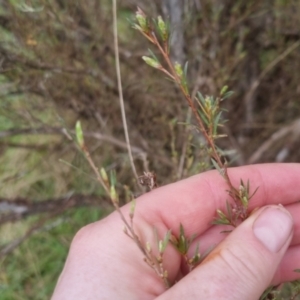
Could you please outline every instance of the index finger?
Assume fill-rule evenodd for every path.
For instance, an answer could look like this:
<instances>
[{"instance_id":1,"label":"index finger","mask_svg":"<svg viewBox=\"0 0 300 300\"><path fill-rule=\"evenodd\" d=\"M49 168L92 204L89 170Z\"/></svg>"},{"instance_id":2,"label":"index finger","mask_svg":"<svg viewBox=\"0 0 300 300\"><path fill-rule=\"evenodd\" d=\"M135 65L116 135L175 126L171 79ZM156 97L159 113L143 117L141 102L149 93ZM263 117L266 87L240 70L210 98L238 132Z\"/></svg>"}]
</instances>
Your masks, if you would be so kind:
<instances>
[{"instance_id":1,"label":"index finger","mask_svg":"<svg viewBox=\"0 0 300 300\"><path fill-rule=\"evenodd\" d=\"M230 200L230 197L226 191L228 187L222 176L216 171L209 171L169 185L159 188L148 193L139 198L137 213L149 224L156 224L156 226L171 229L174 234L178 233L179 228L179 224L183 224L187 235L195 233L201 234L211 226L211 222L216 215L216 210L225 208L226 200ZM248 179L250 183L250 194L258 187L257 192L251 200L249 210L269 204L278 204L287 205L300 200L300 164L262 164L232 168L227 169L229 176L234 186L238 188L241 178L245 183Z\"/></svg>"}]
</instances>

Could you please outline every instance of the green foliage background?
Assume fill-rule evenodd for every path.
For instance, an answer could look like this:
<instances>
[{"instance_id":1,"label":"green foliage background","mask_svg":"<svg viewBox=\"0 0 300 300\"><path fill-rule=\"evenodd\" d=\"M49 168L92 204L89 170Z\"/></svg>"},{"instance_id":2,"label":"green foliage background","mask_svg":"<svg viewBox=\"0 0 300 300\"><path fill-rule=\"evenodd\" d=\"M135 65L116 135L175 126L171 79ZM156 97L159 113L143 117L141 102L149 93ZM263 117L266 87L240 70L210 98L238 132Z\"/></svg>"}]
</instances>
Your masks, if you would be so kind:
<instances>
[{"instance_id":1,"label":"green foliage background","mask_svg":"<svg viewBox=\"0 0 300 300\"><path fill-rule=\"evenodd\" d=\"M0 3L0 202L34 207L43 201L51 201L55 205L57 199L79 196L80 202L51 217L53 210L22 217L19 221L9 222L3 221L10 212L0 210L0 243L1 249L24 234L39 222L48 217L40 228L11 253L0 257L0 299L49 299L64 262L72 238L79 228L104 216L110 209L88 166L72 140L75 121L81 119L89 147L97 164L117 171L121 198L126 199L126 185L137 194L126 151L117 91L113 47L111 1L105 0L74 1L58 0L7 0ZM196 86L204 94L214 95L226 84L236 93L225 105L228 121L225 131L230 138L219 142L222 149L236 149L236 154L227 154L232 165L273 161L300 161L299 145L300 83L300 2L296 0L265 0L233 1L184 1L183 27L185 59L189 61L190 90ZM138 171L141 175L145 167L141 154L146 154L150 169L156 172L160 186L207 169L207 161L201 150L203 141L199 135L179 123L187 119L187 108L177 89L154 70L146 66L141 59L149 45L130 26L137 4L151 16L163 15L162 1L121 0L118 7L121 68L129 129ZM253 160L253 156L273 134L280 133L282 129L288 130L273 142ZM182 155L185 159L182 175L177 175ZM87 201L88 197L94 197L97 201ZM187 150L183 152L183 146L187 141ZM286 150L287 156L280 156Z\"/></svg>"}]
</instances>

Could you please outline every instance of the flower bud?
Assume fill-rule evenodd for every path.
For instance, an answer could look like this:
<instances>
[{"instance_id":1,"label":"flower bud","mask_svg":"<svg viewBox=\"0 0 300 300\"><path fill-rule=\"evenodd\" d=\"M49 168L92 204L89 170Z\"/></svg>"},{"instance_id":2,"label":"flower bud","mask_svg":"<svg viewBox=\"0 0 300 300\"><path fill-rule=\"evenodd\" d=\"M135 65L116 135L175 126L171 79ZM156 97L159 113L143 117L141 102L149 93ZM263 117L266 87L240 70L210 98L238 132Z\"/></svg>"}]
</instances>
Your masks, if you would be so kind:
<instances>
[{"instance_id":1,"label":"flower bud","mask_svg":"<svg viewBox=\"0 0 300 300\"><path fill-rule=\"evenodd\" d=\"M110 188L110 197L111 199L114 204L118 204L119 202L118 195L114 186L112 185Z\"/></svg>"},{"instance_id":2,"label":"flower bud","mask_svg":"<svg viewBox=\"0 0 300 300\"><path fill-rule=\"evenodd\" d=\"M182 66L177 62L176 61L174 66L176 73L180 79L182 79L183 73Z\"/></svg>"},{"instance_id":3,"label":"flower bud","mask_svg":"<svg viewBox=\"0 0 300 300\"><path fill-rule=\"evenodd\" d=\"M142 57L142 58L146 63L152 67L157 69L161 68L161 64L152 58L145 56Z\"/></svg>"},{"instance_id":4,"label":"flower bud","mask_svg":"<svg viewBox=\"0 0 300 300\"><path fill-rule=\"evenodd\" d=\"M80 147L83 148L84 144L83 130L82 132L82 130L80 121L77 121L76 124L75 128L77 141Z\"/></svg>"},{"instance_id":5,"label":"flower bud","mask_svg":"<svg viewBox=\"0 0 300 300\"><path fill-rule=\"evenodd\" d=\"M148 23L147 18L144 12L139 8L138 9L136 13L136 19L141 28L144 32L148 32L149 28L148 27Z\"/></svg>"},{"instance_id":6,"label":"flower bud","mask_svg":"<svg viewBox=\"0 0 300 300\"><path fill-rule=\"evenodd\" d=\"M168 34L167 30L166 25L161 16L158 16L158 26L161 36L164 42L165 41L168 39Z\"/></svg>"},{"instance_id":7,"label":"flower bud","mask_svg":"<svg viewBox=\"0 0 300 300\"><path fill-rule=\"evenodd\" d=\"M105 169L103 167L100 169L100 173L102 178L105 183L108 183L108 176Z\"/></svg>"}]
</instances>

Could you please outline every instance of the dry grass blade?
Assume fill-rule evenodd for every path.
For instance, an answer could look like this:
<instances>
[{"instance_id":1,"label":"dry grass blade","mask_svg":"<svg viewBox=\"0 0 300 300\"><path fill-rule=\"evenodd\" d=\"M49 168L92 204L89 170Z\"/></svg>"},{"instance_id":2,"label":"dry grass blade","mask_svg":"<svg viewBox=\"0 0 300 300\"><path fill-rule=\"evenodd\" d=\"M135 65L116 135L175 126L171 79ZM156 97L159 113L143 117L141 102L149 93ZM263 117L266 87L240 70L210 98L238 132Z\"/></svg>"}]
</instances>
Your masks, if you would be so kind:
<instances>
[{"instance_id":1,"label":"dry grass blade","mask_svg":"<svg viewBox=\"0 0 300 300\"><path fill-rule=\"evenodd\" d=\"M136 180L138 183L138 175L135 166L131 148L126 117L125 107L124 102L122 85L120 67L119 51L118 40L117 18L117 7L116 0L113 0L113 23L114 43L115 55L116 67L117 79L118 83L119 97L122 116L123 127L125 136L128 153L132 170Z\"/></svg>"}]
</instances>

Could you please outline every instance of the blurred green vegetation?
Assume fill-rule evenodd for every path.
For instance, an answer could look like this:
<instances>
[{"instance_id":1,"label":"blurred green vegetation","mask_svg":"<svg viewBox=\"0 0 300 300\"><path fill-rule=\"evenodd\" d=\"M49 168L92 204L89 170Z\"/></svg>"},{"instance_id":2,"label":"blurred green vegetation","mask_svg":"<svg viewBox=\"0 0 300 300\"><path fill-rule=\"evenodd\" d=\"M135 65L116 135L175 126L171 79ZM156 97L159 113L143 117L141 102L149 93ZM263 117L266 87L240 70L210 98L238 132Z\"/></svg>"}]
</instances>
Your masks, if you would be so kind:
<instances>
[{"instance_id":1,"label":"blurred green vegetation","mask_svg":"<svg viewBox=\"0 0 300 300\"><path fill-rule=\"evenodd\" d=\"M126 185L137 195L138 191L129 166L118 99L114 61L111 0L72 1L62 0L0 0L0 204L22 205L34 213L18 215L20 220L3 221L13 212L0 212L0 251L41 222L40 230L32 234L12 252L0 258L0 299L49 299L64 262L72 238L79 228L102 217L110 210L105 202L104 195L89 167L73 142L75 121L81 120L87 142L96 164L117 172L121 199L125 198ZM224 129L229 139L219 140L221 149L236 150L226 158L234 165L273 161L300 162L299 146L300 86L300 2L296 0L246 0L183 1L183 26L184 44L175 47L182 47L183 59L189 61L190 90L196 87L204 94L214 95L226 84L236 93L224 105L228 112L226 117L229 121ZM136 165L140 175L144 171L146 155L150 170L156 172L159 186L207 169L202 138L191 129L179 124L187 120L187 108L177 89L142 62L141 56L146 55L149 45L129 25L137 4L151 16L164 15L165 11L161 1L124 0L119 2L118 16L121 68L129 129ZM58 213L54 206L61 200L75 196L80 198L77 204ZM289 129L275 141L272 136L283 128ZM35 208L44 203L50 203L42 213ZM89 197L95 197L96 201L88 201ZM270 141L266 151L263 146Z\"/></svg>"},{"instance_id":2,"label":"blurred green vegetation","mask_svg":"<svg viewBox=\"0 0 300 300\"><path fill-rule=\"evenodd\" d=\"M22 245L15 250L14 254L0 260L0 288L1 292L0 297L1 300L37 299L36 300L48 299L52 293L68 252L68 248L73 237L79 229L88 223L94 222L102 218L107 211L87 207L83 208L72 209L60 216L54 221L50 221L30 238L25 241ZM29 218L25 224L12 225L8 224L2 229L6 234L1 236L1 242L9 238L16 237L21 234L32 225L37 218Z\"/></svg>"}]
</instances>

